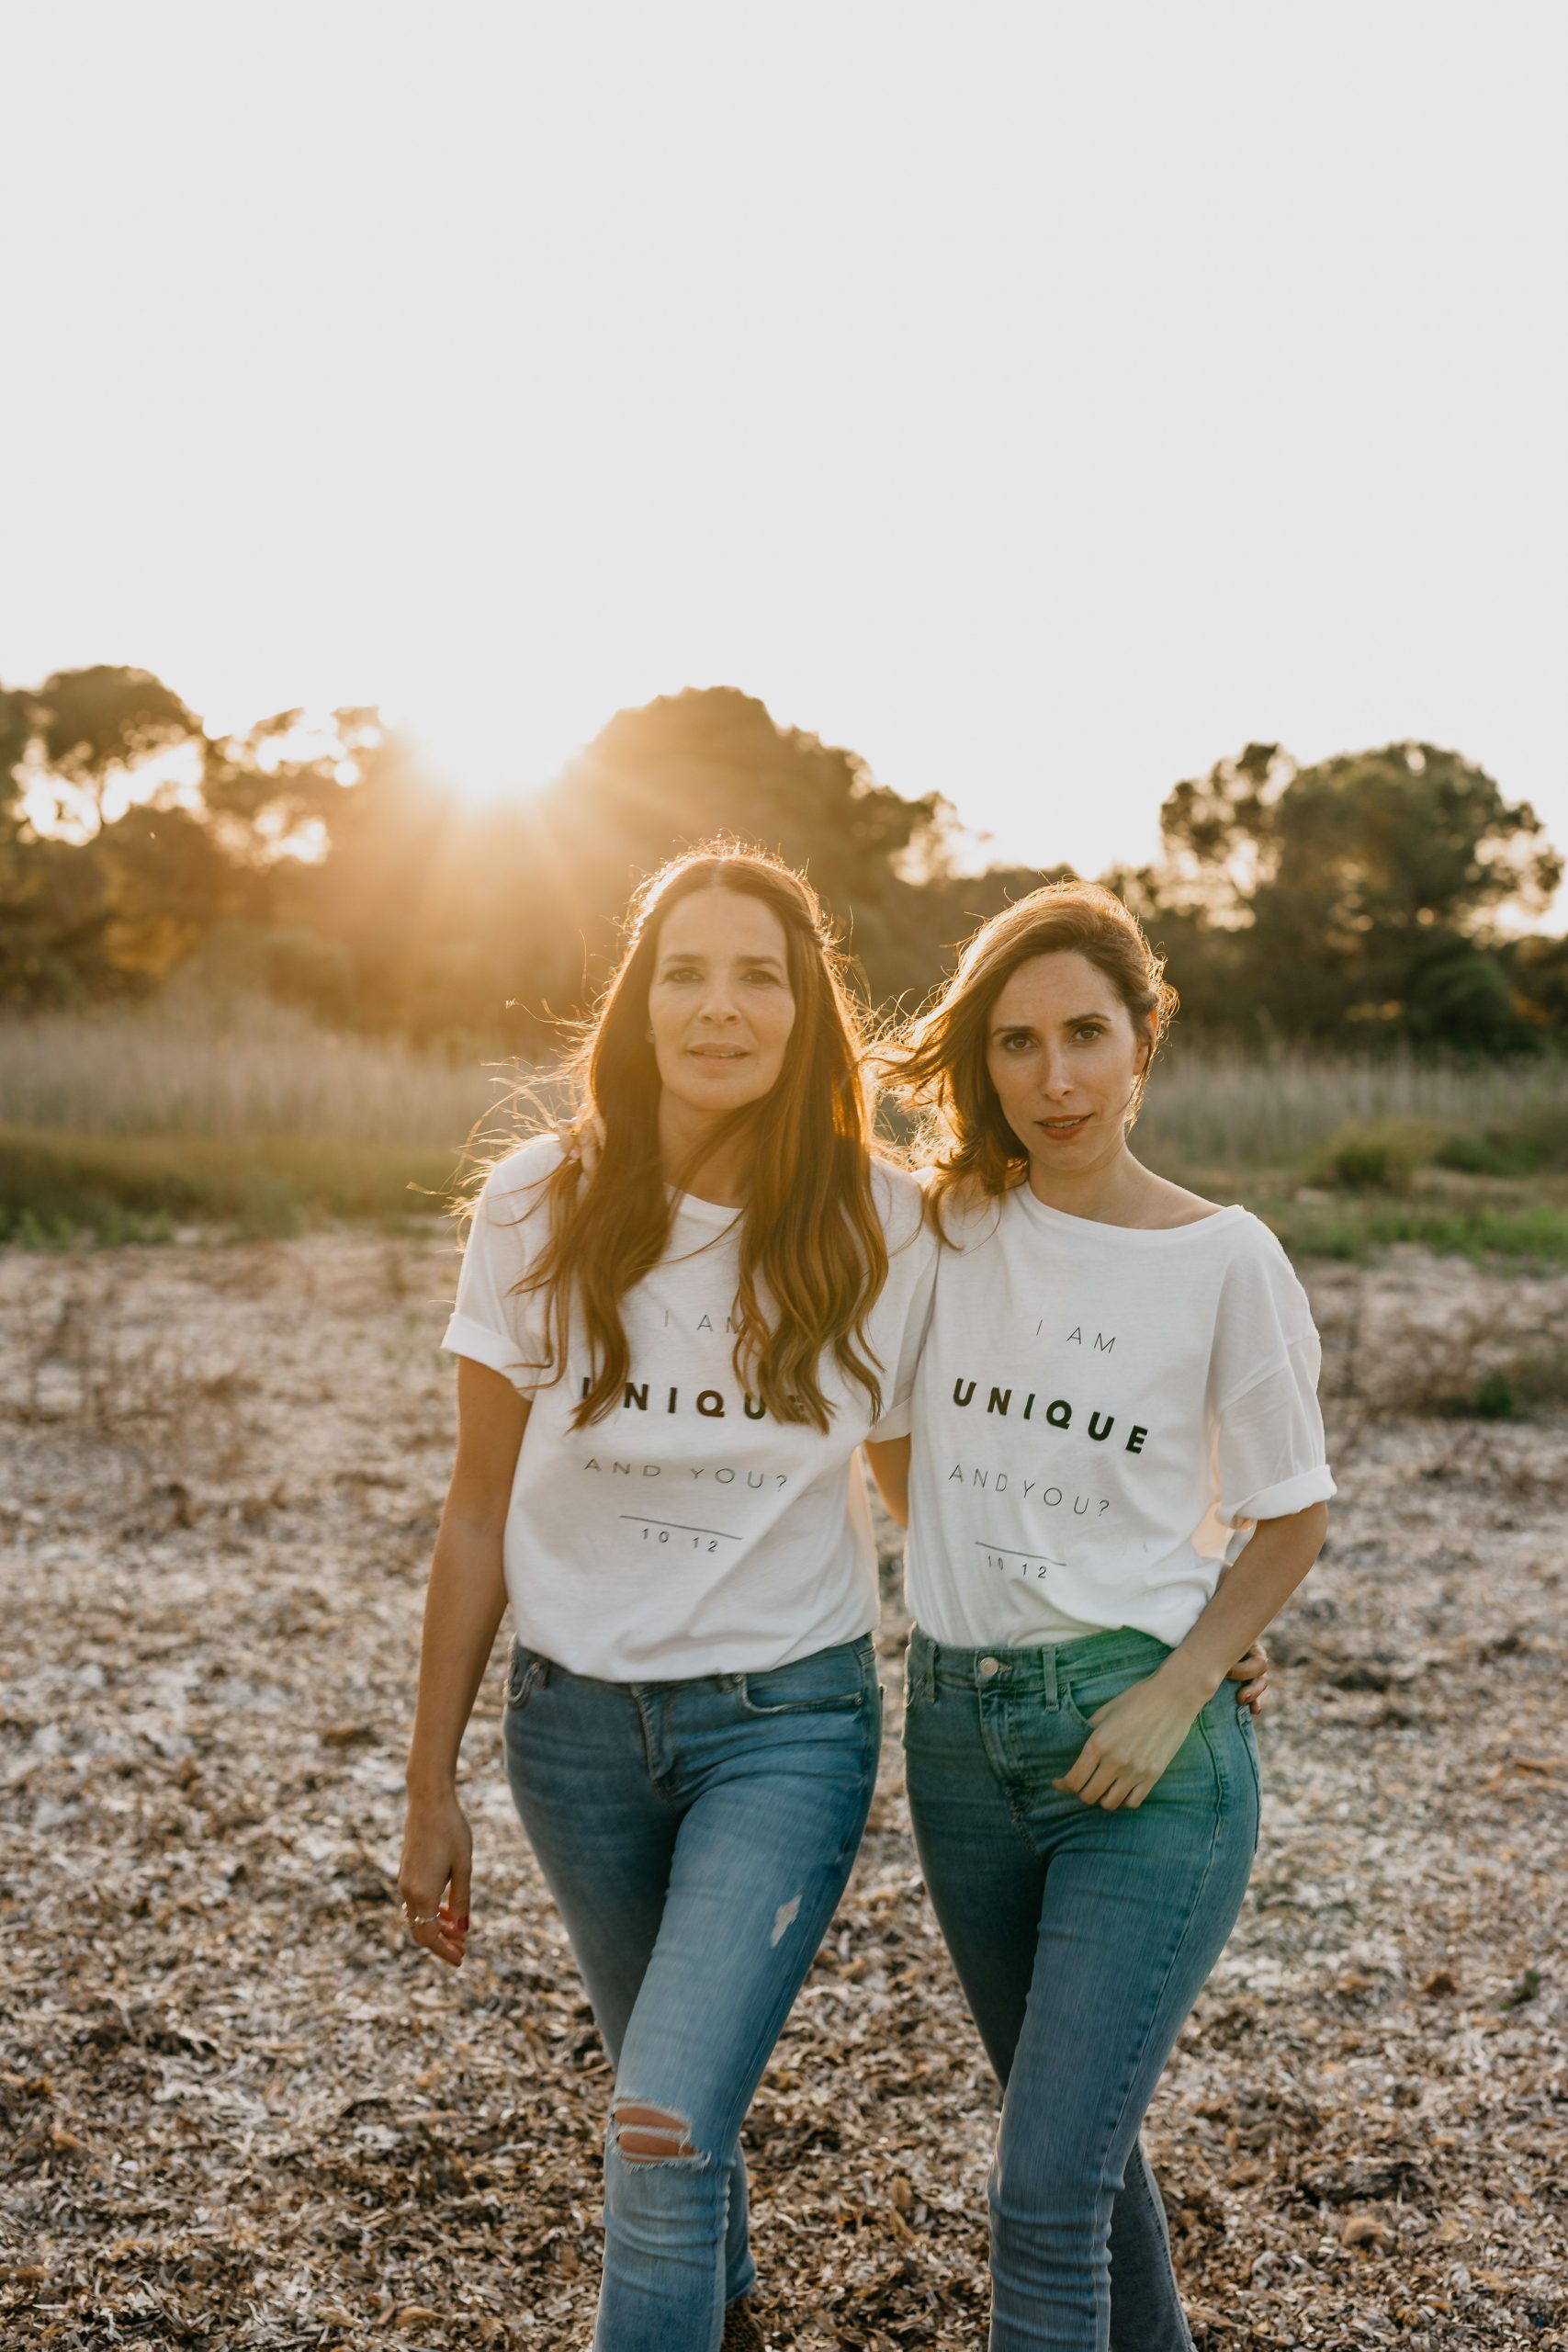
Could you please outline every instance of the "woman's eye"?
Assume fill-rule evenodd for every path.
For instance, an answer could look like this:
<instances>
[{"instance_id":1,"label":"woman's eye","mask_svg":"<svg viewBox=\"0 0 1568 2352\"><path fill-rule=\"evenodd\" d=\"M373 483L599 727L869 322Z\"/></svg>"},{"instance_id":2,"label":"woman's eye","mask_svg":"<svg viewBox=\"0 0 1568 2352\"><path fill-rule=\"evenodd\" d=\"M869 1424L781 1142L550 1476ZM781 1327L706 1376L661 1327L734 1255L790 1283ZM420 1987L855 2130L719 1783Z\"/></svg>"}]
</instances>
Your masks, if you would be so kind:
<instances>
[{"instance_id":1,"label":"woman's eye","mask_svg":"<svg viewBox=\"0 0 1568 2352\"><path fill-rule=\"evenodd\" d=\"M662 977L666 983L689 981L698 977L693 967L676 967L667 968Z\"/></svg>"},{"instance_id":2,"label":"woman's eye","mask_svg":"<svg viewBox=\"0 0 1568 2352\"><path fill-rule=\"evenodd\" d=\"M1029 1033L1013 1033L1003 1037L1002 1044L1003 1052L1012 1052L1029 1049L1034 1041Z\"/></svg>"},{"instance_id":3,"label":"woman's eye","mask_svg":"<svg viewBox=\"0 0 1568 2352\"><path fill-rule=\"evenodd\" d=\"M748 980L761 985L769 986L777 985L778 976L768 969L758 969L744 975Z\"/></svg>"},{"instance_id":4,"label":"woman's eye","mask_svg":"<svg viewBox=\"0 0 1568 2352\"><path fill-rule=\"evenodd\" d=\"M1100 1024L1083 1024L1076 1033L1078 1039L1096 1040L1105 1033Z\"/></svg>"}]
</instances>

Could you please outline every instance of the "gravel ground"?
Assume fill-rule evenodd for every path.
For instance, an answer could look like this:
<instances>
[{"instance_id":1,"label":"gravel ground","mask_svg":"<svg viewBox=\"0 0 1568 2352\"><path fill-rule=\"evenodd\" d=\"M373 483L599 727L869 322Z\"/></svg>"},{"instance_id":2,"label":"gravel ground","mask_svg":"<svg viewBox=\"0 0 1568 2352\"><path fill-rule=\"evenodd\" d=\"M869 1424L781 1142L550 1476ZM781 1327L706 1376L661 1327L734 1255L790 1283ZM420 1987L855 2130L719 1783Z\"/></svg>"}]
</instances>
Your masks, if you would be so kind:
<instances>
[{"instance_id":1,"label":"gravel ground","mask_svg":"<svg viewBox=\"0 0 1568 2352\"><path fill-rule=\"evenodd\" d=\"M0 2316L15 2346L587 2346L598 2261L599 2135L610 2083L561 1934L513 1815L499 1765L500 1645L466 1751L478 1860L470 1958L457 1976L406 1945L394 1908L401 1772L424 1573L450 1455L451 1368L436 1349L451 1260L440 1238L323 1235L284 1244L184 1244L95 1255L0 1252L0 1570L6 1600L0 1742L7 1829L0 1908L9 1965L0 1990ZM1568 1330L1568 1283L1397 1252L1374 1272L1310 1266L1341 1490L1328 1551L1271 1640L1280 1670L1259 1731L1268 1791L1263 1842L1243 1919L1175 2052L1148 2125L1198 2343L1202 2346L1568 2346L1568 2064L1564 2064L1568 1699L1562 1676L1568 1414L1543 1401L1528 1419L1462 1419L1438 1408L1492 1378L1535 1396ZM773 2346L977 2349L986 2338L984 2188L996 2098L921 1893L893 1737L855 1878L765 2079L749 2126L765 2320ZM883 1645L895 1726L904 1620L890 1562Z\"/></svg>"}]
</instances>

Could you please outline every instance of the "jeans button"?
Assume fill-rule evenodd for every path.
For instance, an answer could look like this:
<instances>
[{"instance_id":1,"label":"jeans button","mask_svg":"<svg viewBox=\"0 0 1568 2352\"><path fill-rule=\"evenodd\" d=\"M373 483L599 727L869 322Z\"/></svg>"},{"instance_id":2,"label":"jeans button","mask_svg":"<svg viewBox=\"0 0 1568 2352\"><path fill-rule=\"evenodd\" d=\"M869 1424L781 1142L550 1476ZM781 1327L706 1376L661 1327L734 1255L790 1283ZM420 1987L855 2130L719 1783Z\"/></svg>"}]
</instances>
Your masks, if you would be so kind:
<instances>
[{"instance_id":1,"label":"jeans button","mask_svg":"<svg viewBox=\"0 0 1568 2352\"><path fill-rule=\"evenodd\" d=\"M987 1679L991 1678L1000 1670L1000 1661L994 1657L987 1656L979 1661L978 1669L981 1676Z\"/></svg>"}]
</instances>

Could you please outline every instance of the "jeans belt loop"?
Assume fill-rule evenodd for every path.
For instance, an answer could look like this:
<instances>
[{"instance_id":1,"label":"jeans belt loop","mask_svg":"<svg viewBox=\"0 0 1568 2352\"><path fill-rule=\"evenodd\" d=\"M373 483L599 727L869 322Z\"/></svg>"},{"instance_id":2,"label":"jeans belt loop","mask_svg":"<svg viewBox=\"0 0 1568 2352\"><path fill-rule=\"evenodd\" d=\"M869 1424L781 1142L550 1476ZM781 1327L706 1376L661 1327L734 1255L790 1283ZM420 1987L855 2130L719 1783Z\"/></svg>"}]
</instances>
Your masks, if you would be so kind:
<instances>
[{"instance_id":1,"label":"jeans belt loop","mask_svg":"<svg viewBox=\"0 0 1568 2352\"><path fill-rule=\"evenodd\" d=\"M1043 1694L1046 1706L1054 1712L1061 1705L1061 1679L1058 1668L1058 1649L1054 1645L1049 1645L1043 1652Z\"/></svg>"}]
</instances>

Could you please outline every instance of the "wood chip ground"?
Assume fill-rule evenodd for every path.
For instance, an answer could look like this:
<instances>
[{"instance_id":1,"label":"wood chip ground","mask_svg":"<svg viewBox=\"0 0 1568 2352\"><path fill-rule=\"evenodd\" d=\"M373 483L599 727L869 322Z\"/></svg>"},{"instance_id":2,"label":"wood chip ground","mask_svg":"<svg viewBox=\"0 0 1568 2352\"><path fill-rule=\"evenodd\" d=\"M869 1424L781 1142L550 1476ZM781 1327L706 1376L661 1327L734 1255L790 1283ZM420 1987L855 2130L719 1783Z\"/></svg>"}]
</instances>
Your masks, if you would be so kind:
<instances>
[{"instance_id":1,"label":"wood chip ground","mask_svg":"<svg viewBox=\"0 0 1568 2352\"><path fill-rule=\"evenodd\" d=\"M6 1822L0 1882L0 2338L8 2346L585 2347L592 2329L607 2071L560 1932L512 1812L499 1766L500 1643L465 1751L478 1854L471 1956L456 1976L410 1947L397 1922L400 1783L424 1573L450 1456L452 1367L437 1351L451 1260L441 1239L323 1234L293 1242L0 1257L0 1769ZM1326 1342L1325 1386L1342 1488L1327 1554L1274 1634L1278 1680L1260 1728L1268 1794L1262 1845L1242 1923L1180 2040L1148 2124L1196 2338L1203 2351L1397 2345L1420 2352L1568 2346L1568 1693L1564 1682L1568 1417L1467 1421L1434 1408L1507 1352L1562 1347L1568 1283L1399 1252L1380 1270L1307 1269ZM923 1896L907 1830L896 1726L904 1615L890 1565L882 1645L892 1713L882 1785L854 1879L766 2076L747 2130L768 2341L796 2352L978 2352L986 2335L984 2192L996 2098Z\"/></svg>"}]
</instances>

